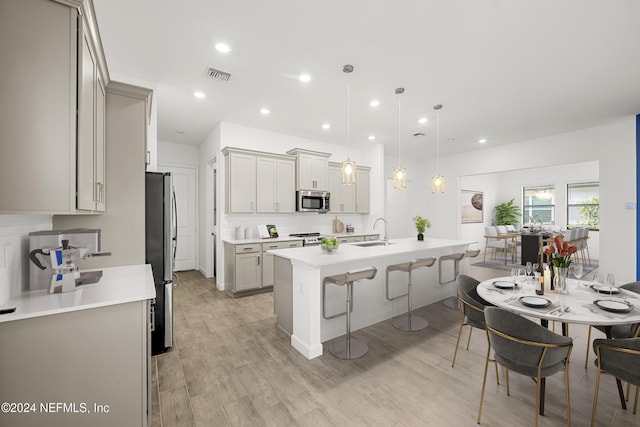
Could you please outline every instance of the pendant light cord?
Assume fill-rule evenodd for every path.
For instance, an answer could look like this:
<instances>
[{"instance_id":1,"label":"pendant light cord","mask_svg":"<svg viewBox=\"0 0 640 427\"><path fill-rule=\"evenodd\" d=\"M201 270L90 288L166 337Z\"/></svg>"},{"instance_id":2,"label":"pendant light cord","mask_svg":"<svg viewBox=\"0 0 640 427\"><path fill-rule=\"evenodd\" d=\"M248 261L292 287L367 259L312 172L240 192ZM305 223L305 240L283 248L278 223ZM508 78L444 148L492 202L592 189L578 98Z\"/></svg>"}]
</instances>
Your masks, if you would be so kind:
<instances>
[{"instance_id":1,"label":"pendant light cord","mask_svg":"<svg viewBox=\"0 0 640 427\"><path fill-rule=\"evenodd\" d=\"M437 140L436 153L436 171L438 176L439 174L439 113L437 113L436 124L436 136Z\"/></svg>"},{"instance_id":2,"label":"pendant light cord","mask_svg":"<svg viewBox=\"0 0 640 427\"><path fill-rule=\"evenodd\" d=\"M402 164L401 163L401 146L400 148L401 142L400 140L401 136L400 113L400 98L398 95L398 165Z\"/></svg>"}]
</instances>

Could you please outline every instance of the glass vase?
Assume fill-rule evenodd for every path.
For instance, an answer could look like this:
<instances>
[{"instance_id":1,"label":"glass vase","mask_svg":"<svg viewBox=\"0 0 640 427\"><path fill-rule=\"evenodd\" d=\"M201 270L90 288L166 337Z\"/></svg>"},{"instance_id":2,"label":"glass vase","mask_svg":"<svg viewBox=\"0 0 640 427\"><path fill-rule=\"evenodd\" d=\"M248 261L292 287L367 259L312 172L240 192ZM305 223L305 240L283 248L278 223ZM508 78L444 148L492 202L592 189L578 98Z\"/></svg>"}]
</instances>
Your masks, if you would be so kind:
<instances>
[{"instance_id":1,"label":"glass vase","mask_svg":"<svg viewBox=\"0 0 640 427\"><path fill-rule=\"evenodd\" d=\"M555 267L555 275L554 282L555 288L559 294L563 294L565 295L569 293L569 290L567 281L569 269L565 267Z\"/></svg>"}]
</instances>

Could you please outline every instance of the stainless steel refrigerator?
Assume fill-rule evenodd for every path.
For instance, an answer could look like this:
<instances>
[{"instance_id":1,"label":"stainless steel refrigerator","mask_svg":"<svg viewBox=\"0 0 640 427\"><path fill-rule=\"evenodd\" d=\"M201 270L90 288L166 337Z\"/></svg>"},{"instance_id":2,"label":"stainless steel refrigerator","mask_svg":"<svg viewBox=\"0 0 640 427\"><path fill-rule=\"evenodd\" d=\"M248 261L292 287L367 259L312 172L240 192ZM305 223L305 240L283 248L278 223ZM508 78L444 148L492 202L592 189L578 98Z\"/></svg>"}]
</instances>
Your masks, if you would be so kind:
<instances>
[{"instance_id":1,"label":"stainless steel refrigerator","mask_svg":"<svg viewBox=\"0 0 640 427\"><path fill-rule=\"evenodd\" d=\"M156 289L156 297L151 309L152 325L152 354L156 355L164 352L173 345L173 275L177 245L176 226L176 206L171 177L170 173L146 172L145 208L146 216L145 226L146 262L151 265Z\"/></svg>"}]
</instances>

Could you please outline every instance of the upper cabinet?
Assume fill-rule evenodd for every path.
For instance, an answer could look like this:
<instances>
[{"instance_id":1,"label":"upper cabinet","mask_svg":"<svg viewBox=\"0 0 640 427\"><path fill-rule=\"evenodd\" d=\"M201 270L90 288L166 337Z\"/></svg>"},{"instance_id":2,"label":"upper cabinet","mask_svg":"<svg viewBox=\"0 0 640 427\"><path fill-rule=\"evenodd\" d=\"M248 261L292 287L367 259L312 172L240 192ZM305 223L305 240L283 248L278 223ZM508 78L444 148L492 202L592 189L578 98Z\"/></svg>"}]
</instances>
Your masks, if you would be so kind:
<instances>
[{"instance_id":1,"label":"upper cabinet","mask_svg":"<svg viewBox=\"0 0 640 427\"><path fill-rule=\"evenodd\" d=\"M226 211L229 213L251 213L255 212L256 200L256 155L240 151L233 151L230 149L224 149L226 174L226 189L225 193L226 201Z\"/></svg>"},{"instance_id":2,"label":"upper cabinet","mask_svg":"<svg viewBox=\"0 0 640 427\"><path fill-rule=\"evenodd\" d=\"M355 211L357 213L370 213L370 168L365 166L359 166L358 164L356 174L356 183L355 190L356 194Z\"/></svg>"},{"instance_id":3,"label":"upper cabinet","mask_svg":"<svg viewBox=\"0 0 640 427\"><path fill-rule=\"evenodd\" d=\"M341 184L341 164L331 162L329 165L329 190L331 195L330 204L331 209L329 213L369 213L370 209L370 168L366 166L357 165L356 176L356 183L353 185L345 185Z\"/></svg>"},{"instance_id":4,"label":"upper cabinet","mask_svg":"<svg viewBox=\"0 0 640 427\"><path fill-rule=\"evenodd\" d=\"M306 150L296 148L287 152L287 154L296 156L297 165L296 168L296 176L297 180L296 185L296 190L308 190L329 191L328 165L329 153L325 153Z\"/></svg>"},{"instance_id":5,"label":"upper cabinet","mask_svg":"<svg viewBox=\"0 0 640 427\"><path fill-rule=\"evenodd\" d=\"M4 40L13 40L13 43L0 43L0 56L3 62L3 76L0 82L2 101L0 110L0 213L40 213L55 214L82 213L105 210L105 101L104 88L109 79L91 6L87 1L72 0L62 3L49 0L3 0L0 6L0 25Z\"/></svg>"}]
</instances>

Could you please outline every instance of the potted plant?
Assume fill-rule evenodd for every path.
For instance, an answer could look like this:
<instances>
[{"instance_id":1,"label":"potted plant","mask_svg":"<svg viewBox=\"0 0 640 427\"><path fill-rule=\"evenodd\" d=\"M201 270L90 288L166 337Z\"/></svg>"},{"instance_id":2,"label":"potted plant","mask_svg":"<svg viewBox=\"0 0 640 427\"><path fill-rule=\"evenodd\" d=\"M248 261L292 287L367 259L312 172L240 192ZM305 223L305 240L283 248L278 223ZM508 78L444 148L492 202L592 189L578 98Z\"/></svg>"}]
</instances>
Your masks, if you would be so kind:
<instances>
[{"instance_id":1,"label":"potted plant","mask_svg":"<svg viewBox=\"0 0 640 427\"><path fill-rule=\"evenodd\" d=\"M431 227L431 224L429 220L418 215L413 218L417 231L418 231L417 240L421 241L424 240L424 234L423 234L426 229Z\"/></svg>"},{"instance_id":2,"label":"potted plant","mask_svg":"<svg viewBox=\"0 0 640 427\"><path fill-rule=\"evenodd\" d=\"M514 200L513 197L510 201L506 202L500 204L495 207L495 213L494 217L495 225L515 225L519 223L519 219L522 215L518 206L514 205Z\"/></svg>"}]
</instances>

